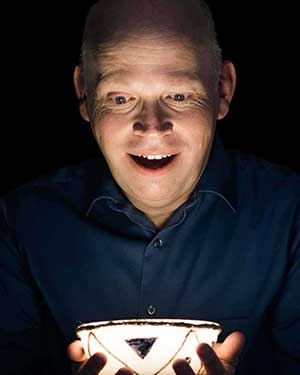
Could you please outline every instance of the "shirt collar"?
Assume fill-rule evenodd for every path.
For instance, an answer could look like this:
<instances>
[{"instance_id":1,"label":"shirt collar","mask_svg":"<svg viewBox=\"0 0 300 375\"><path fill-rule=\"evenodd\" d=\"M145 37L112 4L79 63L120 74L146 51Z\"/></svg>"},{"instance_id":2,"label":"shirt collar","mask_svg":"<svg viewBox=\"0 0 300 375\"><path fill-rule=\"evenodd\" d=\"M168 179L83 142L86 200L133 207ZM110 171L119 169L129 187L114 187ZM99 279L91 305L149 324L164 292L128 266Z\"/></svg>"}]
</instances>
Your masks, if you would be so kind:
<instances>
[{"instance_id":1,"label":"shirt collar","mask_svg":"<svg viewBox=\"0 0 300 375\"><path fill-rule=\"evenodd\" d=\"M196 199L203 193L214 194L225 201L234 213L236 213L236 191L234 167L234 161L225 149L218 133L216 131L209 158L207 165L192 194L189 201ZM108 166L103 156L97 159L93 165L89 174L90 198L86 214L89 215L95 204L99 201L107 199L111 200L115 204L121 206L131 204L112 176Z\"/></svg>"},{"instance_id":2,"label":"shirt collar","mask_svg":"<svg viewBox=\"0 0 300 375\"><path fill-rule=\"evenodd\" d=\"M231 208L235 214L237 210L237 195L235 177L235 162L229 151L225 150L223 143L217 131L216 130L209 159L206 167L192 195L195 199L201 193L215 194L225 201L227 205Z\"/></svg>"}]
</instances>

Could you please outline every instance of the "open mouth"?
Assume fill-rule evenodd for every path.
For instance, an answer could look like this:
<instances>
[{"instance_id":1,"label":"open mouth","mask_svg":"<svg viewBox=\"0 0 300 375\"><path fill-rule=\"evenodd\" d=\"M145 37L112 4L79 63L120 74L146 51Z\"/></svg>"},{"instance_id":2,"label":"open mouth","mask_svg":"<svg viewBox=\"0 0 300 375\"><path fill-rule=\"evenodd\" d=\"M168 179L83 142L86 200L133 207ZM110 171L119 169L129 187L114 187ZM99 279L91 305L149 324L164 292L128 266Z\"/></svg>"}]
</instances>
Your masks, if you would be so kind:
<instances>
[{"instance_id":1,"label":"open mouth","mask_svg":"<svg viewBox=\"0 0 300 375\"><path fill-rule=\"evenodd\" d=\"M130 153L131 158L140 166L149 169L158 169L163 168L170 164L175 158L178 155L172 155L160 158L159 159L155 158L150 159L148 156L148 158L143 156L131 155Z\"/></svg>"}]
</instances>

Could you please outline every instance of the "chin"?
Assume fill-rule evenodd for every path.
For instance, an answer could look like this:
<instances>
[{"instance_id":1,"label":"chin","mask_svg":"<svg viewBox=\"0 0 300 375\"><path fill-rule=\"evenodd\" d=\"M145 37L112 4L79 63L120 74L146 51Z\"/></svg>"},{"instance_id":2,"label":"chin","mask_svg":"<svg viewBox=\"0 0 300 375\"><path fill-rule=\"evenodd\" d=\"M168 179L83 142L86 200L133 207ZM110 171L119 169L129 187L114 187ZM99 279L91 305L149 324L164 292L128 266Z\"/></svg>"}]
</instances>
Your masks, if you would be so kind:
<instances>
[{"instance_id":1,"label":"chin","mask_svg":"<svg viewBox=\"0 0 300 375\"><path fill-rule=\"evenodd\" d=\"M134 195L134 199L135 199L144 204L151 207L162 207L168 204L169 205L173 200L174 202L174 194L170 194L170 191L166 192L167 191L155 190L157 191L150 190L152 191L138 190L140 191L135 194Z\"/></svg>"}]
</instances>

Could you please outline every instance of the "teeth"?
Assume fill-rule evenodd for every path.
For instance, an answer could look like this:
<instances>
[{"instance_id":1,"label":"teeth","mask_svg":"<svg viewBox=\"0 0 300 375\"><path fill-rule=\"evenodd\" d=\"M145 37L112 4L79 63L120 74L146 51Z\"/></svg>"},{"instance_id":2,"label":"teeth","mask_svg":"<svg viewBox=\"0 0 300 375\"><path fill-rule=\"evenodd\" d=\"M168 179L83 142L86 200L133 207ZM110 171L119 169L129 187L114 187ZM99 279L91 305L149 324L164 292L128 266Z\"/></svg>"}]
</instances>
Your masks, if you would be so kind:
<instances>
[{"instance_id":1,"label":"teeth","mask_svg":"<svg viewBox=\"0 0 300 375\"><path fill-rule=\"evenodd\" d=\"M139 155L137 156L142 157L149 160L160 160L164 158L170 157L173 155Z\"/></svg>"}]
</instances>

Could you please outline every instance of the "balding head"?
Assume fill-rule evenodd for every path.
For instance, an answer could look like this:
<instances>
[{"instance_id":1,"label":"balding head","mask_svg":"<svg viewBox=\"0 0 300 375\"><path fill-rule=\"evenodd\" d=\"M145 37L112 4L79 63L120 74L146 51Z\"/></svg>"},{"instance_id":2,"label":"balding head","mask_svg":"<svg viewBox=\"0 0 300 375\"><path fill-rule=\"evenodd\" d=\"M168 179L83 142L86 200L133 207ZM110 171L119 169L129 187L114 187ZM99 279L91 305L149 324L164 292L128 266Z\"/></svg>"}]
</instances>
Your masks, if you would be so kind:
<instances>
[{"instance_id":1,"label":"balding head","mask_svg":"<svg viewBox=\"0 0 300 375\"><path fill-rule=\"evenodd\" d=\"M221 63L221 52L217 42L213 19L210 11L206 3L202 0L174 0L170 1L166 0L99 0L91 9L88 15L83 36L81 56L85 72L88 67L92 59L98 58L102 50L110 47L131 37L137 37L140 35L154 34L172 38L179 38L189 43L193 47L197 49L208 50L211 55L213 65L216 71L216 79Z\"/></svg>"}]
</instances>

